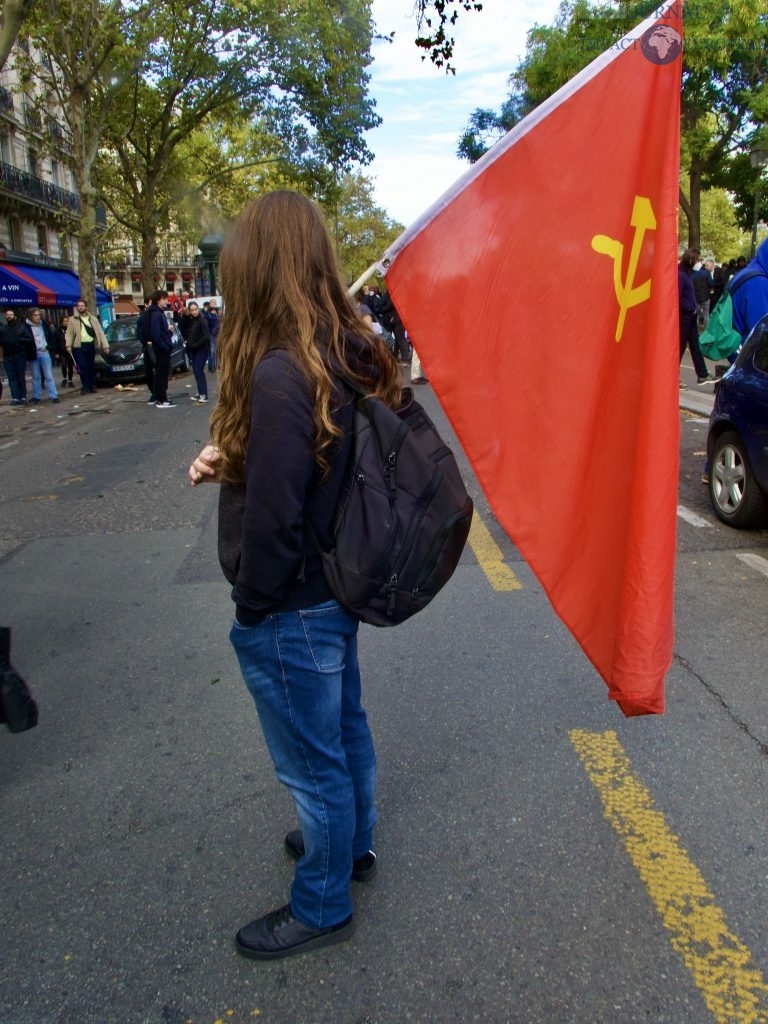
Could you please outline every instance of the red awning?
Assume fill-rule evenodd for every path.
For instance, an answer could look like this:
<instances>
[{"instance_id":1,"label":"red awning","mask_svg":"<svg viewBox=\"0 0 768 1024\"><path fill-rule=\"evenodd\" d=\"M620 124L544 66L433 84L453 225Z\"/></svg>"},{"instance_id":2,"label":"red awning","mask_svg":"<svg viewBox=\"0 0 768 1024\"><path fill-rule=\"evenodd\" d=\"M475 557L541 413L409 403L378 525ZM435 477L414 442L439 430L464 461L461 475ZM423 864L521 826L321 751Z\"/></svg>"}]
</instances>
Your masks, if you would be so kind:
<instances>
[{"instance_id":1,"label":"red awning","mask_svg":"<svg viewBox=\"0 0 768 1024\"><path fill-rule=\"evenodd\" d=\"M114 311L116 316L127 315L134 315L139 313L140 311L138 307L130 297L116 297L114 301Z\"/></svg>"}]
</instances>

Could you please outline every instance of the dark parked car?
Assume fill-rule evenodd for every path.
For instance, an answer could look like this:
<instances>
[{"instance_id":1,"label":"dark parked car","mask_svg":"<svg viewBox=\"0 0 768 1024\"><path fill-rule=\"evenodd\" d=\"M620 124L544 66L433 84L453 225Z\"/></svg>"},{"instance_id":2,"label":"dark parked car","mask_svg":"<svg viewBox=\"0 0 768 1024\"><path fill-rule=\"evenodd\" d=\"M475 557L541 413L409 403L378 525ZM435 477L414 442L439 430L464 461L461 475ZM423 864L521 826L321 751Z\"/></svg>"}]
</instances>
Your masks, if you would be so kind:
<instances>
[{"instance_id":1,"label":"dark parked car","mask_svg":"<svg viewBox=\"0 0 768 1024\"><path fill-rule=\"evenodd\" d=\"M105 355L97 351L95 361L95 377L97 381L122 382L141 381L145 379L144 364L141 345L137 338L138 315L118 317L104 330L109 344L109 354ZM171 323L173 334L173 346L171 356L171 372L179 372L189 368L189 364L184 348L184 343L176 325Z\"/></svg>"},{"instance_id":2,"label":"dark parked car","mask_svg":"<svg viewBox=\"0 0 768 1024\"><path fill-rule=\"evenodd\" d=\"M734 364L717 385L713 410L710 417L708 438L709 474L709 494L715 513L722 522L740 528L768 525L768 316L764 316L754 328L743 345Z\"/></svg>"}]
</instances>

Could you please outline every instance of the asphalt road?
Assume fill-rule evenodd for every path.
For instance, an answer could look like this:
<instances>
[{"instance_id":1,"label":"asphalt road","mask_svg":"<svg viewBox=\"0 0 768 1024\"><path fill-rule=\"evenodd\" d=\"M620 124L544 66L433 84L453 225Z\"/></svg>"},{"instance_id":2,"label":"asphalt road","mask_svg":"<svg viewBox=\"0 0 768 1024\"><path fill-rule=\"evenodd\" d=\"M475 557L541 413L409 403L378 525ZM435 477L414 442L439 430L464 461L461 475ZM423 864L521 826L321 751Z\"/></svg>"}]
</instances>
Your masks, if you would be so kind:
<instances>
[{"instance_id":1,"label":"asphalt road","mask_svg":"<svg viewBox=\"0 0 768 1024\"><path fill-rule=\"evenodd\" d=\"M454 580L427 610L395 631L362 627L360 647L366 698L379 756L379 873L374 883L354 887L358 928L350 943L265 966L237 956L232 939L239 925L285 901L292 868L281 839L294 824L290 802L275 779L227 637L232 608L215 552L216 488L189 489L185 467L207 435L208 409L189 403L189 374L170 386L180 406L164 412L147 406L143 392L105 392L17 413L0 405L0 617L14 629L14 659L41 703L41 725L27 734L0 733L0 1024L399 1024L403 1022L744 1024L768 1020L768 907L766 643L768 532L735 533L715 521L700 480L707 420L682 409L680 504L692 517L679 519L675 652L666 715L625 721L509 541L501 534L468 472L478 512L521 588L494 590L481 558L468 546ZM425 405L442 421L430 388L420 389Z\"/></svg>"}]
</instances>

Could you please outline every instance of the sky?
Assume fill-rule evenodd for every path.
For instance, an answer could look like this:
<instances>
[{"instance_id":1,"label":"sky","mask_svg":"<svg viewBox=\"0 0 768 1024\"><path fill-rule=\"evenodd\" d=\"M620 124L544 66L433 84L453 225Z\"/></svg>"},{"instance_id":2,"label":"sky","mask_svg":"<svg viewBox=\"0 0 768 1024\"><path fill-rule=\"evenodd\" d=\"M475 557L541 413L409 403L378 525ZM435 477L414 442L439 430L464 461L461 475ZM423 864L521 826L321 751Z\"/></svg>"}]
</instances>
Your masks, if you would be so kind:
<instances>
[{"instance_id":1,"label":"sky","mask_svg":"<svg viewBox=\"0 0 768 1024\"><path fill-rule=\"evenodd\" d=\"M552 25L560 0L483 0L482 12L461 10L453 32L455 77L421 59L421 51L413 42L417 33L412 0L373 0L372 11L379 33L395 32L395 42L374 42L369 91L383 124L367 134L368 146L375 155L374 161L361 170L373 182L375 202L392 218L407 227L453 184L470 166L456 156L457 143L473 111L479 107L498 109L508 93L507 79L525 53L526 33L535 24Z\"/></svg>"}]
</instances>

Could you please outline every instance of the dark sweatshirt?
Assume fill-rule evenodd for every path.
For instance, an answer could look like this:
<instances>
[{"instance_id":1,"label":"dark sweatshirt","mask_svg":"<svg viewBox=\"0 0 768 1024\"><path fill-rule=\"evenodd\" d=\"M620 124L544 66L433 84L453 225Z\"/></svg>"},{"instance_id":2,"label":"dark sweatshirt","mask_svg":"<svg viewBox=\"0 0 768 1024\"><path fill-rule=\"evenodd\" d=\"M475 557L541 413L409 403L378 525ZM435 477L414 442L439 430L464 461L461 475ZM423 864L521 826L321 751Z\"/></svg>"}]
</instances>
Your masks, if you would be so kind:
<instances>
[{"instance_id":1,"label":"dark sweatshirt","mask_svg":"<svg viewBox=\"0 0 768 1024\"><path fill-rule=\"evenodd\" d=\"M323 576L320 558L304 534L304 519L308 515L323 548L332 547L332 525L351 451L352 395L340 381L336 386L340 407L333 417L344 433L330 453L331 470L327 480L323 480L313 457L313 394L287 350L274 350L265 356L254 371L251 406L251 428L246 455L244 486L222 484L219 505L219 557L225 576L233 584L232 597L236 604L238 621L245 626L258 624L268 613L309 607L333 598Z\"/></svg>"}]
</instances>

